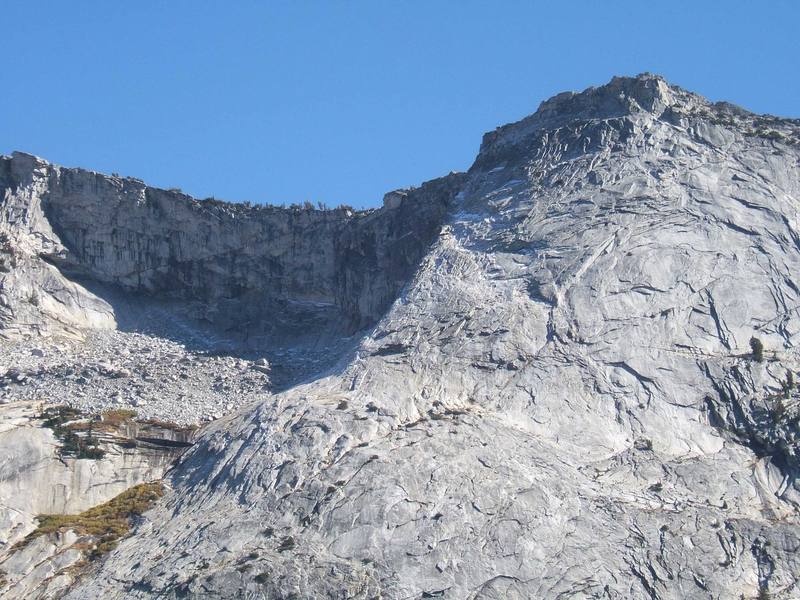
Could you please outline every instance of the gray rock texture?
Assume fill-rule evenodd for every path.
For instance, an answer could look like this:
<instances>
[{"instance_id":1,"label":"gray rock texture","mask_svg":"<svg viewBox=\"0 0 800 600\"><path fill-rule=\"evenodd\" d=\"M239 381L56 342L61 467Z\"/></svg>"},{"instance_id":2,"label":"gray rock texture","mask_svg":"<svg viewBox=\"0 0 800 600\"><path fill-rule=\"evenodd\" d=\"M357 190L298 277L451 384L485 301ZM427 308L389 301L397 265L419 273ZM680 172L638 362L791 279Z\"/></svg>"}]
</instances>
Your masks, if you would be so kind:
<instances>
[{"instance_id":1,"label":"gray rock texture","mask_svg":"<svg viewBox=\"0 0 800 600\"><path fill-rule=\"evenodd\" d=\"M0 403L36 401L52 404L68 404L86 413L95 413L116 409L133 409L141 418L154 418L179 424L199 424L263 399L271 390L270 367L258 364L260 358L254 361L227 355L214 355L192 349L172 339L137 333L112 330L91 330L84 332L84 341L64 340L40 340L34 348L25 339L0 344Z\"/></svg>"},{"instance_id":2,"label":"gray rock texture","mask_svg":"<svg viewBox=\"0 0 800 600\"><path fill-rule=\"evenodd\" d=\"M73 571L86 556L75 543L88 541L69 530L59 535L42 536L21 548L17 545L37 527L36 516L46 514L76 514L103 503L137 484L161 479L191 438L192 431L168 430L158 426L130 423L122 428L95 434L104 453L100 459L75 458L62 453L62 443L50 428L41 426L42 403L18 402L0 406L0 536L0 569L3 584L0 588L0 598L60 598L77 573Z\"/></svg>"},{"instance_id":3,"label":"gray rock texture","mask_svg":"<svg viewBox=\"0 0 800 600\"><path fill-rule=\"evenodd\" d=\"M534 115L486 135L471 170L387 198L383 209L365 214L295 212L210 205L127 181L49 166L29 157L6 158L6 173L27 160L40 187L5 191L5 206L43 206L26 227L54 231L44 265L72 285L77 274L86 279L71 297L93 294L93 325L110 326L104 296L89 291L95 282L196 301L215 325L229 326L214 313L231 301L259 323L258 333L287 344L305 339L292 323L322 322L331 339L370 326L346 353L342 344L320 374L206 426L169 476L170 490L132 535L65 595L69 598L594 598L598 599L795 598L799 597L798 391L786 381L798 368L800 240L800 122L749 113L730 104L709 102L650 74L548 99ZM752 336L764 343L763 361L751 356ZM20 221L4 217L16 239L26 233ZM20 319L9 315L4 326L17 335Z\"/></svg>"},{"instance_id":4,"label":"gray rock texture","mask_svg":"<svg viewBox=\"0 0 800 600\"><path fill-rule=\"evenodd\" d=\"M129 294L136 292L189 304L189 314L225 329L246 329L248 338L264 335L271 345L287 336L294 343L310 328L331 328L338 333L355 330L375 322L397 296L440 228L445 208L463 176L454 174L410 191L388 195L386 209L354 213L351 209L319 210L298 207L291 209L234 205L208 199L200 202L180 192L152 188L135 179L107 176L79 169L64 169L27 154L16 153L0 160L0 223L5 234L9 264L17 254L41 258L38 287L22 299L35 306L45 299L29 297L44 290L71 311L73 305L81 306L85 313L57 315L87 328L113 325L106 302L88 302L85 289L52 290L46 286L46 273L90 280L94 286L111 283ZM41 308L40 323L28 324L8 306L2 324L9 330L46 327L54 317L46 310L51 302ZM20 269L7 267L0 288L8 293L20 287L13 277ZM45 268L50 265L58 266L58 272Z\"/></svg>"}]
</instances>

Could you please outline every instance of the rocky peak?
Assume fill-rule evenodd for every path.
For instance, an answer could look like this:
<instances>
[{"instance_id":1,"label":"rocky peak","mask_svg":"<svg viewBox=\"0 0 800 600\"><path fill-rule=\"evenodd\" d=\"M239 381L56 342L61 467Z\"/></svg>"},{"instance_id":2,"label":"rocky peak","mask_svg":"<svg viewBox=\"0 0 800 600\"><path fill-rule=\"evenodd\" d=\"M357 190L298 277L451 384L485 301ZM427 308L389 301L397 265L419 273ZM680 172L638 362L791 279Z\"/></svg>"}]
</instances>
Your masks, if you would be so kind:
<instances>
[{"instance_id":1,"label":"rocky peak","mask_svg":"<svg viewBox=\"0 0 800 600\"><path fill-rule=\"evenodd\" d=\"M607 84L597 87L591 87L579 93L567 92L559 94L543 102L534 115L541 121L546 121L560 117L573 118L609 118L641 111L647 111L657 115L661 114L666 107L680 104L705 103L703 99L665 81L662 77L648 73L644 73L633 77L615 77Z\"/></svg>"},{"instance_id":2,"label":"rocky peak","mask_svg":"<svg viewBox=\"0 0 800 600\"><path fill-rule=\"evenodd\" d=\"M581 92L564 92L542 102L535 113L519 121L505 125L484 135L477 163L483 157L496 154L504 147L517 145L520 141L539 131L557 129L572 122L613 119L645 113L657 118L670 108L676 108L685 113L697 107L710 105L706 99L669 83L660 76L648 73L643 73L633 77L614 77L605 85L588 88Z\"/></svg>"}]
</instances>

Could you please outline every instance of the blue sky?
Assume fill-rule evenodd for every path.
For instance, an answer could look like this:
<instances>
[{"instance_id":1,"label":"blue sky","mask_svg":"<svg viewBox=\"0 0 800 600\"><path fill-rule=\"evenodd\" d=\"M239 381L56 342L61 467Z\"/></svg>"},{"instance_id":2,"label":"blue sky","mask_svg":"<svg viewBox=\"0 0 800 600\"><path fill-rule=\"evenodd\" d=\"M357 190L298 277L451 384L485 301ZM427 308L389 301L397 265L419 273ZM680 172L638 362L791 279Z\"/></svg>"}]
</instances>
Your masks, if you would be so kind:
<instances>
[{"instance_id":1,"label":"blue sky","mask_svg":"<svg viewBox=\"0 0 800 600\"><path fill-rule=\"evenodd\" d=\"M362 207L378 205L384 193L470 166L484 132L533 112L542 100L563 90L578 90L604 83L614 75L651 71L714 100L728 100L759 112L800 117L800 1L579 1L563 2L505 1L302 1L216 2L172 0L168 2L11 1L2 6L4 58L0 74L0 154L22 149L61 164L135 176L160 187L179 187L196 196L278 203L317 201Z\"/></svg>"}]
</instances>

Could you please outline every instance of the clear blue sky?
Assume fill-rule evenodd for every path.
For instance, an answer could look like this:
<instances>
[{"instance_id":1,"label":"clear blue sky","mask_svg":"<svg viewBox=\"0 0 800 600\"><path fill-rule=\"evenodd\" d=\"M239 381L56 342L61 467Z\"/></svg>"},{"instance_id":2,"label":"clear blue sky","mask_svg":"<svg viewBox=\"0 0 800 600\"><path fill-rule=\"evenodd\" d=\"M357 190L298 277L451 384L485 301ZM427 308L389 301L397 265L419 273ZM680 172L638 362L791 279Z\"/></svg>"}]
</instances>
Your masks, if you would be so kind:
<instances>
[{"instance_id":1,"label":"clear blue sky","mask_svg":"<svg viewBox=\"0 0 800 600\"><path fill-rule=\"evenodd\" d=\"M715 100L729 100L755 111L800 117L800 1L518 1L299 1L218 2L171 0L167 2L48 1L7 0L2 9L3 58L0 79L0 154L22 149L61 164L135 176L162 187L179 187L196 196L278 203L309 201L377 206L385 192L469 167L484 132L535 111L540 101L556 93L604 83L614 75L652 71Z\"/></svg>"}]
</instances>

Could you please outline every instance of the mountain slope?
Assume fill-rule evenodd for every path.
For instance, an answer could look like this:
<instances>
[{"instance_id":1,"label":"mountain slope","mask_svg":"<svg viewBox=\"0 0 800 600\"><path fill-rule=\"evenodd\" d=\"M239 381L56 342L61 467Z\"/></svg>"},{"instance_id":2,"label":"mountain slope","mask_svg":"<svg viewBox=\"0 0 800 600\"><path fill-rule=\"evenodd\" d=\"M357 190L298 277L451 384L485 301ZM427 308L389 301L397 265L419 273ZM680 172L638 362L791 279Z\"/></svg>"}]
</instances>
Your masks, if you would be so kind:
<instances>
[{"instance_id":1,"label":"mountain slope","mask_svg":"<svg viewBox=\"0 0 800 600\"><path fill-rule=\"evenodd\" d=\"M796 597L798 573L797 392L781 389L789 371L797 370L800 293L792 275L800 269L800 127L796 122L755 115L727 104L714 104L647 74L574 94L562 94L544 103L535 115L486 135L479 154L443 215L443 227L398 298L339 368L210 425L171 474L171 489L138 530L67 595L71 598L225 597L310 598L675 598ZM750 338L756 336L766 348L763 363L750 356Z\"/></svg>"}]
</instances>

